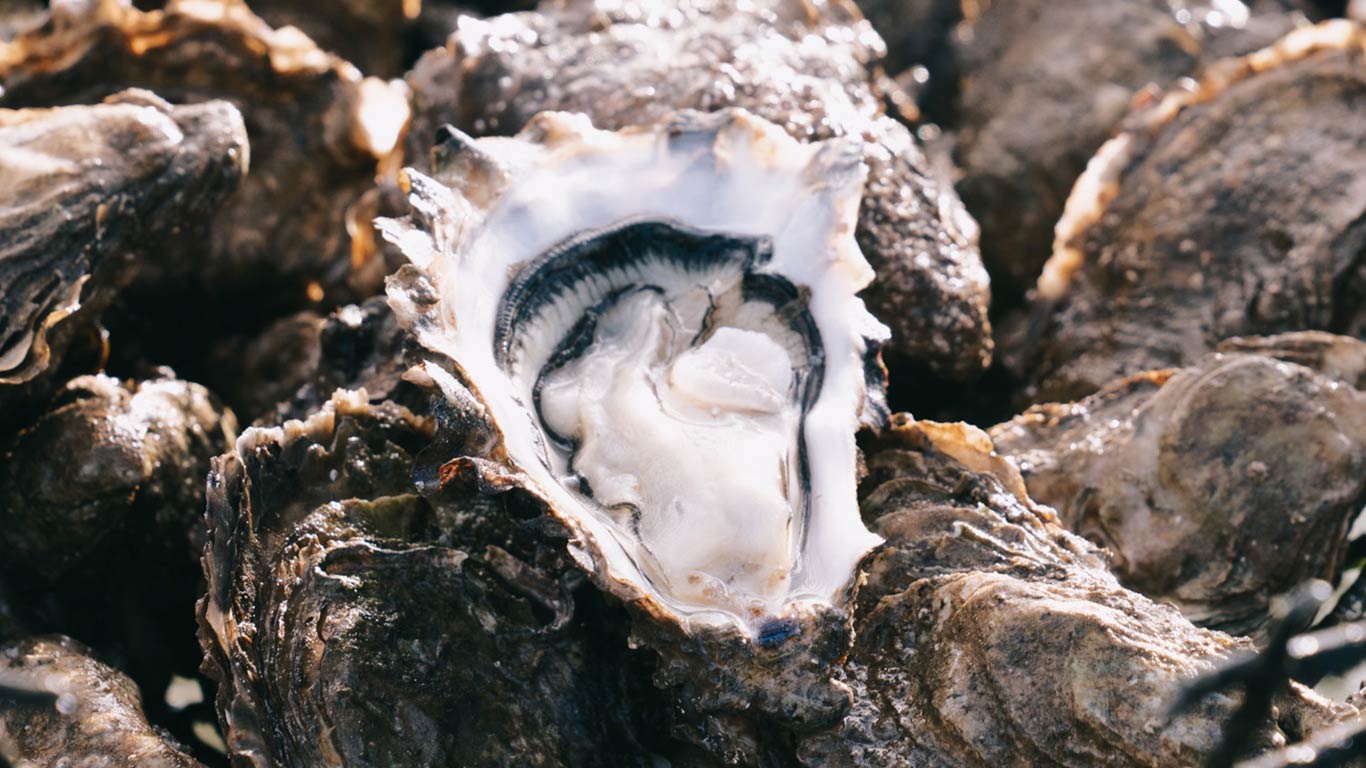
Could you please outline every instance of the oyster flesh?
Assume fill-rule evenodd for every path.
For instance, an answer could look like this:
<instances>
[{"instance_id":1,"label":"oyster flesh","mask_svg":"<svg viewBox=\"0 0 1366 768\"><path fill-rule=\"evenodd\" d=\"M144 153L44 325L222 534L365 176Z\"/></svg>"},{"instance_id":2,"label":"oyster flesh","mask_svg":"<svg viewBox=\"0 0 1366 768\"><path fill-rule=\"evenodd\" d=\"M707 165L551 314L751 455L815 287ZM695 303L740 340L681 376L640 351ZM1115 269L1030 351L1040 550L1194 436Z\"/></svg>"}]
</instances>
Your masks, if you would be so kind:
<instances>
[{"instance_id":1,"label":"oyster flesh","mask_svg":"<svg viewBox=\"0 0 1366 768\"><path fill-rule=\"evenodd\" d=\"M835 140L805 145L744 110L684 114L654 128L596 131L584 117L547 112L516 137L474 140L452 131L436 152L438 176L456 189L409 171L415 216L382 227L413 261L389 280L390 305L429 355L423 370L455 406L480 414L498 437L486 456L456 456L441 469L442 476L470 468L531 490L572 535L571 551L596 584L644 618L636 630L661 644L718 641L737 658L796 653L813 645L826 657L840 653L819 626L847 634L846 606L859 559L878 541L859 521L855 430L885 418L877 346L887 333L855 295L873 277L852 236L865 172L859 143ZM800 697L759 683L733 704L752 696L792 717L834 716L848 696L835 690L805 715ZM811 674L812 665L780 665L783 674ZM707 687L700 695L738 696L724 685ZM736 663L734 689L747 685Z\"/></svg>"}]
</instances>

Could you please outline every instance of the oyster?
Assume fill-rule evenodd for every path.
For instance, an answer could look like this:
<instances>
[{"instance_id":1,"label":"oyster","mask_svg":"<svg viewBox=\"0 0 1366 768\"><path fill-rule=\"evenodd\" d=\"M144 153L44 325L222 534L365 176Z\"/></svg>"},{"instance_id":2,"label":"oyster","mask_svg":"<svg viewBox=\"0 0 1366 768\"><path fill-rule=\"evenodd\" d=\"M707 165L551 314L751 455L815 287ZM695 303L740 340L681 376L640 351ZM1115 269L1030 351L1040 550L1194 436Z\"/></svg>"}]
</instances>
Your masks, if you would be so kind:
<instances>
[{"instance_id":1,"label":"oyster","mask_svg":"<svg viewBox=\"0 0 1366 768\"><path fill-rule=\"evenodd\" d=\"M202 239L189 251L169 249L156 261L157 273L144 276L135 321L153 317L142 335L150 343L161 326L173 326L216 302L245 324L253 318L271 318L318 300L335 301L375 293L387 269L367 229L368 217L349 222L347 211L372 189L386 159L394 153L409 111L402 85L362 77L354 66L321 50L295 29L273 29L253 14L241 0L172 0L156 10L140 11L128 0L94 0L88 3L56 3L49 22L0 47L0 106L40 106L96 100L113 91L132 86L147 88L174 102L194 102L217 98L234 103L247 118L253 169L236 195L214 215L206 255ZM148 355L161 362L181 363L160 349Z\"/></svg>"},{"instance_id":2,"label":"oyster","mask_svg":"<svg viewBox=\"0 0 1366 768\"><path fill-rule=\"evenodd\" d=\"M865 766L1133 765L1150 766L1196 765L1215 748L1237 700L1228 696L1211 697L1200 707L1177 717L1168 712L1188 677L1210 669L1234 653L1251 651L1251 642L1191 626L1177 611L1122 588L1104 566L1101 552L1058 526L1049 510L1030 501L1017 470L994 452L987 435L967 425L918 422L897 414L888 430L867 444L869 475L860 492L865 516L886 542L870 561L867 583L858 595L858 637L844 670L855 693L853 709L835 729L805 737L798 744L798 757L807 766ZM1278 720L1260 725L1255 746L1264 750L1358 717L1355 707L1330 702L1293 683L1278 701Z\"/></svg>"},{"instance_id":3,"label":"oyster","mask_svg":"<svg viewBox=\"0 0 1366 768\"><path fill-rule=\"evenodd\" d=\"M649 764L634 731L626 680L645 673L626 662L623 624L583 583L564 551L564 543L533 523L541 506L521 492L494 494L452 482L429 500L417 494L412 482L418 455L434 441L437 422L391 403L369 404L366 393L339 391L307 420L246 430L234 451L217 460L209 481L209 542L203 561L209 589L198 610L206 671L219 681L217 705L234 766L506 765L577 766ZM488 434L447 421L439 430L446 445L487 442Z\"/></svg>"},{"instance_id":4,"label":"oyster","mask_svg":"<svg viewBox=\"0 0 1366 768\"><path fill-rule=\"evenodd\" d=\"M72 634L99 648L155 691L176 671L191 673L199 662L193 644L184 645L192 627L188 614L198 594L196 562L203 545L204 478L211 458L230 447L235 436L235 421L203 387L170 378L125 384L104 375L74 378L61 389L47 412L0 445L0 574L15 599L15 610L32 631Z\"/></svg>"},{"instance_id":5,"label":"oyster","mask_svg":"<svg viewBox=\"0 0 1366 768\"><path fill-rule=\"evenodd\" d=\"M185 215L192 218L222 201L246 170L246 141L240 114L222 101L176 108L146 92L128 91L97 105L40 110L0 110L0 313L0 400L22 396L41 401L46 389L39 378L51 383L63 353L82 332L92 329L97 316L140 264L166 243L180 240L171 233ZM0 409L0 430L12 426L27 413L13 402Z\"/></svg>"},{"instance_id":6,"label":"oyster","mask_svg":"<svg viewBox=\"0 0 1366 768\"><path fill-rule=\"evenodd\" d=\"M1114 382L1079 403L1039 405L991 431L997 448L1020 465L1032 496L1058 509L1062 524L1112 550L1115 574L1130 588L1177 606L1195 623L1261 638L1272 598L1311 578L1334 580L1345 562L1348 529L1366 504L1366 393L1327 375L1258 354L1213 354L1188 369L1143 374ZM1255 345L1263 350L1276 344L1272 338ZM1304 356L1303 340L1291 350Z\"/></svg>"},{"instance_id":7,"label":"oyster","mask_svg":"<svg viewBox=\"0 0 1366 768\"><path fill-rule=\"evenodd\" d=\"M858 142L799 143L777 127L740 110L709 114L687 113L654 128L599 131L580 116L544 113L515 138L474 140L453 131L436 151L437 175L457 189L410 171L414 217L382 226L412 261L390 279L389 296L399 320L429 352L423 372L456 408L488 422L497 442L477 455L452 455L439 476L469 472L527 489L571 535L571 552L598 587L622 600L640 619L635 632L667 655L681 675L694 662L730 681L700 687L693 695L723 699L716 707L754 708L797 721L835 717L848 695L823 683L819 660L839 655L847 602L859 559L878 540L861 525L854 493L858 467L853 433L885 416L876 346L886 333L855 295L873 276L852 235L865 170Z\"/></svg>"},{"instance_id":8,"label":"oyster","mask_svg":"<svg viewBox=\"0 0 1366 768\"><path fill-rule=\"evenodd\" d=\"M1314 329L1356 336L1366 334L1366 264L1361 257L1366 239L1366 154L1363 150L1362 82L1366 75L1366 33L1352 22L1334 21L1295 31L1270 48L1217 66L1192 90L1176 90L1133 115L1125 130L1104 146L1077 185L1058 228L1054 252L1040 280L1027 348L1014 364L1031 381L1033 399L1065 400L1089 394L1110 380L1147 370L1192 364L1224 337Z\"/></svg>"},{"instance_id":9,"label":"oyster","mask_svg":"<svg viewBox=\"0 0 1366 768\"><path fill-rule=\"evenodd\" d=\"M957 191L981 226L982 256L991 275L995 312L1019 303L1047 260L1064 201L1092 155L1114 131L1137 94L1150 84L1163 85L1196 72L1203 63L1258 49L1291 29L1297 17L1279 13L1251 13L1237 0L1178 2L1163 0L1004 0L979 3L956 37L957 61L963 78L957 125L957 159L964 172Z\"/></svg>"},{"instance_id":10,"label":"oyster","mask_svg":"<svg viewBox=\"0 0 1366 768\"><path fill-rule=\"evenodd\" d=\"M753 3L574 0L545 3L541 11L462 23L445 48L425 55L408 77L414 100L413 125L408 137L409 158L420 158L431 147L436 130L446 122L474 135L516 132L541 111L583 112L600 128L653 125L684 108L709 112L737 106L777 124L803 142L844 136L861 143L870 172L857 223L858 243L878 274L865 294L871 310L894 330L888 353L954 380L974 379L988 365L993 347L987 313L988 283L975 248L975 227L948 185L935 172L906 128L883 114L866 67L883 52L881 43L851 5L841 1L815 4L796 0L763 0Z\"/></svg>"},{"instance_id":11,"label":"oyster","mask_svg":"<svg viewBox=\"0 0 1366 768\"><path fill-rule=\"evenodd\" d=\"M0 644L0 684L33 694L26 700L8 700L0 688L0 762L16 767L73 765L85 768L115 768L132 765L154 768L203 768L185 750L149 724L143 712L137 685L127 676L93 658L89 650L67 637L54 636L19 639Z\"/></svg>"}]
</instances>

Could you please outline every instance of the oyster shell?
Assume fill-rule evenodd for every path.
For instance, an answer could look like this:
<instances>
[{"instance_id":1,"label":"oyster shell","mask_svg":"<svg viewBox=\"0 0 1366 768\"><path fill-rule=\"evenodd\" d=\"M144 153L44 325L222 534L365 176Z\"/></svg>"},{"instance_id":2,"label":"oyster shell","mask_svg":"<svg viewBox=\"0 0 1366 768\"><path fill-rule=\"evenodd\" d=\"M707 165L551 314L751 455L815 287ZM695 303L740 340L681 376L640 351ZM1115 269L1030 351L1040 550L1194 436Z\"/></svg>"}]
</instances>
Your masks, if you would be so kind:
<instances>
[{"instance_id":1,"label":"oyster shell","mask_svg":"<svg viewBox=\"0 0 1366 768\"><path fill-rule=\"evenodd\" d=\"M991 275L995 311L1019 303L1038 276L1048 256L1064 201L1090 158L1121 122L1133 99L1151 84L1163 85L1198 71L1200 65L1267 45L1292 28L1298 17L1279 13L1250 14L1241 2L1118 0L993 0L977 4L955 38L962 83L957 129L957 160L964 173L957 190L981 227L982 256Z\"/></svg>"},{"instance_id":2,"label":"oyster shell","mask_svg":"<svg viewBox=\"0 0 1366 768\"><path fill-rule=\"evenodd\" d=\"M1018 471L993 451L989 437L971 426L919 421L896 415L889 430L867 444L869 474L860 491L865 516L886 542L870 561L867 582L858 597L858 637L843 671L855 693L853 709L835 729L803 738L796 750L806 766L876 766L1123 765L1161 766L1196 765L1216 747L1236 699L1214 696L1197 709L1173 718L1168 710L1189 676L1209 670L1234 653L1251 651L1250 641L1194 627L1176 611L1122 588L1105 568L1100 551L1059 527L1049 510L1030 501ZM1263 749L1312 734L1358 715L1352 706L1331 703L1295 684L1278 700L1279 719L1260 728L1257 746Z\"/></svg>"},{"instance_id":3,"label":"oyster shell","mask_svg":"<svg viewBox=\"0 0 1366 768\"><path fill-rule=\"evenodd\" d=\"M136 676L150 690L160 690L173 672L192 673L199 662L193 644L185 645L192 629L188 614L198 594L197 561L203 546L204 479L211 458L230 447L237 431L235 420L205 388L168 377L128 384L105 376L84 376L66 383L45 413L14 436L0 440L0 560L0 576L15 598L15 611L32 632L59 632L81 637Z\"/></svg>"},{"instance_id":4,"label":"oyster shell","mask_svg":"<svg viewBox=\"0 0 1366 768\"><path fill-rule=\"evenodd\" d=\"M17 767L66 765L99 768L134 765L152 768L202 768L201 764L146 721L137 685L129 677L94 659L88 649L68 638L56 636L19 639L0 644L0 684L35 693L30 701L9 700L0 688L0 762Z\"/></svg>"},{"instance_id":5,"label":"oyster shell","mask_svg":"<svg viewBox=\"0 0 1366 768\"><path fill-rule=\"evenodd\" d=\"M409 171L415 217L382 226L413 262L390 279L390 303L430 357L420 373L437 385L454 408L488 424L495 440L478 454L454 454L436 474L442 480L465 473L528 490L571 535L571 552L598 587L620 599L638 616L636 635L666 655L680 685L704 672L727 680L698 686L688 694L719 709L754 707L791 721L831 719L847 704L847 694L823 680L822 663L837 657L848 632L847 603L860 557L878 540L861 525L854 495L858 467L853 433L885 416L876 346L886 333L854 294L873 277L852 236L864 170L857 142L800 144L777 127L741 110L685 114L656 128L599 131L582 117L547 112L515 138L473 140L454 132L436 149L437 174L457 189Z\"/></svg>"},{"instance_id":6,"label":"oyster shell","mask_svg":"<svg viewBox=\"0 0 1366 768\"><path fill-rule=\"evenodd\" d=\"M210 476L209 539L203 562L209 589L198 611L207 672L219 682L217 705L234 766L510 765L581 766L649 764L635 734L626 689L629 676L647 674L626 663L623 618L593 612L594 591L577 589L583 581L564 553L563 540L548 536L534 523L541 506L522 493L486 494L471 486L447 488L429 500L416 494L412 480L419 454L433 442L438 424L392 403L370 404L366 393L339 391L307 420L246 430L234 451L218 459ZM482 443L488 435L448 422L439 430L446 444Z\"/></svg>"},{"instance_id":7,"label":"oyster shell","mask_svg":"<svg viewBox=\"0 0 1366 768\"><path fill-rule=\"evenodd\" d=\"M1035 400L1065 400L1090 394L1110 380L1145 371L1194 363L1224 337L1301 330L1323 330L1351 336L1366 334L1366 267L1361 256L1366 237L1366 154L1363 150L1362 88L1366 75L1366 32L1349 21L1334 21L1295 31L1267 49L1219 64L1192 90L1175 90L1131 116L1126 129L1104 146L1076 186L1058 230L1053 254L1039 283L1027 350L1015 364L1032 384Z\"/></svg>"},{"instance_id":8,"label":"oyster shell","mask_svg":"<svg viewBox=\"0 0 1366 768\"><path fill-rule=\"evenodd\" d=\"M1143 374L1114 382L1081 402L1037 406L991 431L997 448L1020 465L1032 496L1058 509L1062 524L1112 550L1114 572L1127 587L1178 606L1194 623L1261 638L1271 599L1312 578L1334 580L1345 563L1347 531L1366 503L1366 394L1329 376L1258 354L1213 354L1189 368ZM1289 350L1305 360L1305 338ZM1272 338L1254 345L1263 350L1276 345Z\"/></svg>"},{"instance_id":9,"label":"oyster shell","mask_svg":"<svg viewBox=\"0 0 1366 768\"><path fill-rule=\"evenodd\" d=\"M87 328L140 263L173 238L171 231L185 217L192 218L217 204L234 189L246 167L246 139L240 114L223 101L177 108L143 91L128 91L97 105L39 110L0 110L0 286L0 398L18 395L18 389L56 367L79 325ZM12 404L0 419L7 423L25 414Z\"/></svg>"},{"instance_id":10,"label":"oyster shell","mask_svg":"<svg viewBox=\"0 0 1366 768\"><path fill-rule=\"evenodd\" d=\"M178 325L178 317L201 314L207 298L233 308L232 314L270 318L307 305L314 298L331 301L373 295L387 269L366 228L348 221L347 210L373 188L386 159L394 153L409 113L402 85L364 78L354 66L321 50L295 29L272 29L238 0L172 0L156 10L140 11L129 0L93 0L87 3L57 3L47 23L0 46L0 106L39 106L95 100L124 87L145 87L174 102L193 102L217 98L234 103L246 117L251 144L252 171L230 202L215 213L206 255L199 239L190 253L169 248L156 263L158 273L145 275L139 310L144 316L168 302L167 293L184 302L166 310L158 325ZM164 354L152 354L160 362L180 363ZM155 337L155 326L142 336Z\"/></svg>"},{"instance_id":11,"label":"oyster shell","mask_svg":"<svg viewBox=\"0 0 1366 768\"><path fill-rule=\"evenodd\" d=\"M407 79L413 92L414 120L408 139L409 158L422 158L441 124L450 123L474 135L518 132L540 111L585 113L601 129L656 124L678 110L714 111L730 107L745 108L805 142L845 136L861 143L870 172L857 223L857 241L878 275L865 294L871 311L894 329L888 352L948 378L964 380L980 375L992 356L991 328L987 318L988 284L975 247L975 226L905 127L883 114L866 67L882 53L882 43L847 2L810 3L797 0L762 0L753 3L577 0L545 3L539 12L464 21L444 49L424 55Z\"/></svg>"}]
</instances>

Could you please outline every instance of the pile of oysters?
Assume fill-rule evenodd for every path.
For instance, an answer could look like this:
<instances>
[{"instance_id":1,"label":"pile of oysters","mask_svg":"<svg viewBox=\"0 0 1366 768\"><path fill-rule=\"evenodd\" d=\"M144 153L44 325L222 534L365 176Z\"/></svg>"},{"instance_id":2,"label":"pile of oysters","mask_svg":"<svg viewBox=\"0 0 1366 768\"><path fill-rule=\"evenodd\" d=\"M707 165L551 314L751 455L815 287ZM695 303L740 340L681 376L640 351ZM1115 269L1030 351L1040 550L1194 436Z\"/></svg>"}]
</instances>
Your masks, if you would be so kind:
<instances>
[{"instance_id":1,"label":"pile of oysters","mask_svg":"<svg viewBox=\"0 0 1366 768\"><path fill-rule=\"evenodd\" d=\"M1322 0L640 0L0 0L0 766L304 767L309 766L877 766L902 767L1300 765L1362 747L1366 652L1324 674L1182 697L1191 684L1262 652L1273 667L1286 654L1287 596L1309 582L1324 592L1304 626L1358 628L1366 610L1366 200L1366 7Z\"/></svg>"}]
</instances>

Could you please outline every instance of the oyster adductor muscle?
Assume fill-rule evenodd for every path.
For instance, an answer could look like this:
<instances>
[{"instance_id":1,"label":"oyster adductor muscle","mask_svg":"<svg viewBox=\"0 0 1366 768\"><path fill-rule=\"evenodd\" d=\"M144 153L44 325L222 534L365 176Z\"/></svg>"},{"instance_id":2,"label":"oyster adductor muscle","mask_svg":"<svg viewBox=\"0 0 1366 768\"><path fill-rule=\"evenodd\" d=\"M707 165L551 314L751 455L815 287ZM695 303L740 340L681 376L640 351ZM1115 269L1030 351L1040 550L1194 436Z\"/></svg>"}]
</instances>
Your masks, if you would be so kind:
<instances>
[{"instance_id":1,"label":"oyster adductor muscle","mask_svg":"<svg viewBox=\"0 0 1366 768\"><path fill-rule=\"evenodd\" d=\"M607 622L582 615L573 598L583 579L568 561L562 539L544 539L528 523L541 507L523 494L447 483L431 499L418 494L412 478L437 434L437 421L391 403L371 404L366 393L340 390L308 419L245 431L235 450L217 460L209 481L209 542L203 562L209 590L198 611L207 672L219 682L217 705L233 765L266 768L340 763L361 766L422 765L508 765L579 766L645 764L624 704L624 635L611 637ZM446 421L439 439L448 445L487 440L476 421L468 432Z\"/></svg>"},{"instance_id":2,"label":"oyster adductor muscle","mask_svg":"<svg viewBox=\"0 0 1366 768\"><path fill-rule=\"evenodd\" d=\"M885 418L878 344L887 334L855 294L873 277L852 235L865 171L858 142L798 143L779 128L744 111L686 113L653 128L597 131L581 116L544 113L515 138L472 139L452 131L437 149L437 175L457 188L409 171L415 216L383 225L386 236L403 247L411 262L390 279L389 296L400 322L414 333L428 359L421 369L452 404L482 415L497 440L484 454L452 461L524 486L571 535L571 552L597 586L624 602L640 619L636 634L677 654L681 668L707 655L681 650L716 640L712 654L731 654L730 684L699 687L697 694L774 708L795 719L834 716L844 694L814 682L811 709L762 675L821 676L820 664L757 662L811 653L827 661L838 655L839 641L826 641L829 630L847 636L847 605L858 562L877 539L863 528L856 505L857 429Z\"/></svg>"},{"instance_id":3,"label":"oyster adductor muscle","mask_svg":"<svg viewBox=\"0 0 1366 768\"><path fill-rule=\"evenodd\" d=\"M991 329L986 316L989 288L975 245L976 228L947 182L937 175L908 129L883 113L867 67L882 54L882 43L851 4L775 0L738 4L696 0L686 2L573 0L567 3L547 3L538 11L463 23L445 47L425 55L408 77L414 100L413 126L408 136L409 163L419 164L439 127L448 122L473 135L515 133L542 111L583 112L601 129L659 124L679 110L747 109L805 142L844 136L861 144L870 173L857 223L857 239L878 277L865 291L870 310L894 330L887 350L952 379L970 379L980 374L992 357Z\"/></svg>"},{"instance_id":4,"label":"oyster adductor muscle","mask_svg":"<svg viewBox=\"0 0 1366 768\"><path fill-rule=\"evenodd\" d=\"M1238 701L1228 696L1212 697L1196 710L1175 717L1169 708L1189 678L1253 648L1250 641L1193 626L1175 610L1123 588L1106 568L1101 551L1060 527L1049 509L1030 501L1017 469L994 451L988 435L968 425L916 421L898 414L889 429L866 442L869 475L861 487L862 508L874 531L887 541L872 557L858 600L857 638L843 671L854 692L854 706L838 727L798 742L798 757L807 766L958 766L1037 765L1194 766L1214 749ZM1279 718L1260 726L1255 746L1265 749L1357 717L1355 707L1331 703L1302 687L1292 686L1278 702Z\"/></svg>"},{"instance_id":5,"label":"oyster adductor muscle","mask_svg":"<svg viewBox=\"0 0 1366 768\"><path fill-rule=\"evenodd\" d=\"M1307 343L1340 350L1326 365L1327 375L1264 355L1277 347L1276 338L1240 341L1258 353L1212 354L1189 368L1151 372L1112 382L1095 394L1076 403L1040 405L991 430L998 450L1018 462L1033 497L1056 508L1064 525L1112 550L1115 574L1130 588L1179 607L1193 622L1261 638L1271 599L1312 578L1334 580L1345 563L1348 530L1366 503L1366 393L1334 377L1334 364L1362 342L1347 338L1331 348L1320 333L1317 339L1291 339L1281 349L1308 364ZM1350 363L1336 374L1356 375Z\"/></svg>"},{"instance_id":6,"label":"oyster adductor muscle","mask_svg":"<svg viewBox=\"0 0 1366 768\"><path fill-rule=\"evenodd\" d=\"M72 325L92 319L147 258L155 257L182 221L202 216L235 189L247 164L246 138L241 115L224 101L174 107L145 91L128 91L95 105L42 109L0 110L0 293L0 398L54 367L68 343ZM8 423L16 414L11 407L0 420Z\"/></svg>"},{"instance_id":7,"label":"oyster adductor muscle","mask_svg":"<svg viewBox=\"0 0 1366 768\"><path fill-rule=\"evenodd\" d=\"M1359 24L1339 20L1297 30L1264 50L1216 65L1191 89L1178 88L1138 110L1098 153L1070 196L1049 263L1039 281L1027 340L1014 365L1031 383L1030 398L1036 401L1075 399L1125 375L1193 363L1229 336L1317 330L1359 337L1366 332L1366 143L1366 33Z\"/></svg>"},{"instance_id":8,"label":"oyster adductor muscle","mask_svg":"<svg viewBox=\"0 0 1366 768\"><path fill-rule=\"evenodd\" d=\"M0 763L21 768L28 766L79 766L83 768L119 768L136 765L151 768L203 768L201 764L146 720L137 684L127 676L94 658L93 654L79 643L61 635L17 639L0 644L0 684L30 695L12 699L0 692Z\"/></svg>"}]
</instances>

